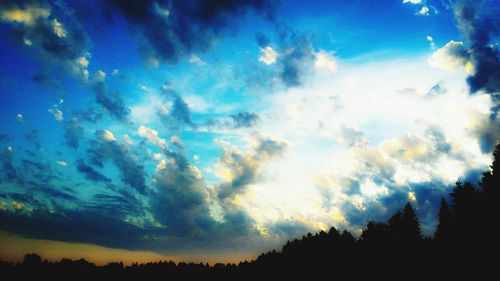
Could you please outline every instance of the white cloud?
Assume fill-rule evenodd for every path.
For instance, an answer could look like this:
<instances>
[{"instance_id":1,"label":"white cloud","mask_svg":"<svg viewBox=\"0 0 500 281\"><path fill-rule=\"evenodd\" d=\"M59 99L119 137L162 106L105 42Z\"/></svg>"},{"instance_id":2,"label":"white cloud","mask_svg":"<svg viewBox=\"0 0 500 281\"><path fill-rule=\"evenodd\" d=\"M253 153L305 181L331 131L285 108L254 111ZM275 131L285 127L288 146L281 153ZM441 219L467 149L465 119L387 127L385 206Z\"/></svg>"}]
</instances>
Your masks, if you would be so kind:
<instances>
[{"instance_id":1,"label":"white cloud","mask_svg":"<svg viewBox=\"0 0 500 281\"><path fill-rule=\"evenodd\" d=\"M324 51L320 51L315 54L315 67L318 69L324 70L330 72L334 72L336 71L338 66L336 61L331 53Z\"/></svg>"},{"instance_id":2,"label":"white cloud","mask_svg":"<svg viewBox=\"0 0 500 281\"><path fill-rule=\"evenodd\" d=\"M156 145L161 149L165 149L167 146L166 140L158 136L158 131L155 130L144 126L145 125L141 125L137 131L138 135L144 138L145 138L150 142Z\"/></svg>"},{"instance_id":3,"label":"white cloud","mask_svg":"<svg viewBox=\"0 0 500 281\"><path fill-rule=\"evenodd\" d=\"M457 71L463 71L467 65L467 61L464 57L466 52L463 42L451 40L445 45L434 52L428 60L428 62L431 66L448 71L452 72Z\"/></svg>"},{"instance_id":4,"label":"white cloud","mask_svg":"<svg viewBox=\"0 0 500 281\"><path fill-rule=\"evenodd\" d=\"M106 73L105 72L101 70L97 70L95 73L95 79L98 81L104 81L106 76Z\"/></svg>"},{"instance_id":5,"label":"white cloud","mask_svg":"<svg viewBox=\"0 0 500 281\"><path fill-rule=\"evenodd\" d=\"M103 131L102 136L101 136L103 140L110 141L114 141L116 140L113 133L107 129Z\"/></svg>"},{"instance_id":6,"label":"white cloud","mask_svg":"<svg viewBox=\"0 0 500 281\"><path fill-rule=\"evenodd\" d=\"M403 0L403 3L419 4L423 3L422 2L422 0Z\"/></svg>"},{"instance_id":7,"label":"white cloud","mask_svg":"<svg viewBox=\"0 0 500 281\"><path fill-rule=\"evenodd\" d=\"M428 35L427 37L426 35L426 39L429 43L431 48L434 49L435 49L436 46L434 40L432 36Z\"/></svg>"},{"instance_id":8,"label":"white cloud","mask_svg":"<svg viewBox=\"0 0 500 281\"><path fill-rule=\"evenodd\" d=\"M202 66L206 64L206 63L197 56L193 54L193 56L192 54L189 60L190 63L195 64L199 66Z\"/></svg>"},{"instance_id":9,"label":"white cloud","mask_svg":"<svg viewBox=\"0 0 500 281\"><path fill-rule=\"evenodd\" d=\"M19 23L24 24L30 26L34 24L37 19L42 18L47 18L50 14L50 8L41 7L33 5L28 5L23 9L16 8L6 9L1 11L0 18L4 21Z\"/></svg>"},{"instance_id":10,"label":"white cloud","mask_svg":"<svg viewBox=\"0 0 500 281\"><path fill-rule=\"evenodd\" d=\"M56 34L59 38L63 38L67 36L67 33L63 26L57 19L53 19L51 22L52 27L54 34Z\"/></svg>"},{"instance_id":11,"label":"white cloud","mask_svg":"<svg viewBox=\"0 0 500 281\"><path fill-rule=\"evenodd\" d=\"M417 14L420 15L427 16L429 15L429 11L430 11L428 7L426 6L422 6L420 10L419 10Z\"/></svg>"},{"instance_id":12,"label":"white cloud","mask_svg":"<svg viewBox=\"0 0 500 281\"><path fill-rule=\"evenodd\" d=\"M274 93L262 101L268 109L258 115L262 116L261 131L287 141L287 152L283 157L271 158L256 166L245 150L226 159L232 165L220 164L215 170L225 182L238 176L236 167L258 167L256 174L257 180L248 184L244 192L234 197L234 203L247 211L257 224L268 232L274 222L287 221L300 222L317 229L327 225L348 226L349 222L341 206L348 203L362 210L383 196L396 192L395 186L407 193L410 200L415 199L419 191L407 184L434 181L452 184L466 172L472 169L486 169L491 160L489 155L482 154L477 140L473 132L483 118L488 118L492 100L486 94L468 95L465 72L449 73L440 71L429 66L424 57L414 59L362 64L343 63L342 70L327 79L323 76L312 76L303 86ZM359 181L359 193L351 194L345 190L353 179ZM447 91L431 95L427 92L438 83ZM350 130L348 142L345 128L357 128ZM399 91L407 88L413 88L411 93Z\"/></svg>"},{"instance_id":13,"label":"white cloud","mask_svg":"<svg viewBox=\"0 0 500 281\"><path fill-rule=\"evenodd\" d=\"M131 145L135 144L134 143L134 141L132 140L128 134L124 134L123 136L123 140L124 140L126 144Z\"/></svg>"},{"instance_id":14,"label":"white cloud","mask_svg":"<svg viewBox=\"0 0 500 281\"><path fill-rule=\"evenodd\" d=\"M53 116L56 121L60 121L60 122L64 120L64 116L62 111L56 106L58 105L55 105L48 109L48 110Z\"/></svg>"},{"instance_id":15,"label":"white cloud","mask_svg":"<svg viewBox=\"0 0 500 281\"><path fill-rule=\"evenodd\" d=\"M84 80L86 80L90 77L89 76L88 66L90 62L89 60L90 56L90 53L87 52L84 56L79 57L76 59L75 59L73 68L75 73L79 73Z\"/></svg>"},{"instance_id":16,"label":"white cloud","mask_svg":"<svg viewBox=\"0 0 500 281\"><path fill-rule=\"evenodd\" d=\"M264 48L260 48L260 50L262 54L259 58L259 61L267 65L270 65L276 63L278 55L278 54L272 47L268 46Z\"/></svg>"}]
</instances>

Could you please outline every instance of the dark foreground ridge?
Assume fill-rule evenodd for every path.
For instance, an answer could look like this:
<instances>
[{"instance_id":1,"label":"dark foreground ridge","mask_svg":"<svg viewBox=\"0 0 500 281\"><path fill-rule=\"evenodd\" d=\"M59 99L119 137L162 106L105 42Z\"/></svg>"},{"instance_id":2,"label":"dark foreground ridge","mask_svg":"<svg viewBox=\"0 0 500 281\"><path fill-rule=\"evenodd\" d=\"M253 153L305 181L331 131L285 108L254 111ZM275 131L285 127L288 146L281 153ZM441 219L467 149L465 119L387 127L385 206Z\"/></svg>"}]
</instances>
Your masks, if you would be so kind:
<instances>
[{"instance_id":1,"label":"dark foreground ridge","mask_svg":"<svg viewBox=\"0 0 500 281\"><path fill-rule=\"evenodd\" d=\"M255 261L236 264L217 264L213 266L206 264L159 262L126 266L121 263L110 263L101 267L82 259L75 261L66 259L56 262L42 261L41 257L35 254L27 254L22 263L0 262L0 272L2 277L13 276L17 279L29 277L72 280L81 278L106 277L136 280L140 278L157 277L167 280L182 280L200 278L212 278L237 280L255 278L266 278L277 277L281 280L300 276L317 277L324 279L356 279L375 278L404 280L446 278L453 277L494 280L498 280L498 263L500 231L499 223L500 205L500 169L499 165L500 143L493 152L494 160L489 171L485 172L478 187L458 181L451 194L450 204L443 198L440 206L438 227L433 238L422 236L419 221L413 208L409 203L386 222L369 222L358 240L348 231L339 232L333 227L327 232L322 231L314 235L310 233L283 246L281 252L273 251L260 255Z\"/></svg>"}]
</instances>

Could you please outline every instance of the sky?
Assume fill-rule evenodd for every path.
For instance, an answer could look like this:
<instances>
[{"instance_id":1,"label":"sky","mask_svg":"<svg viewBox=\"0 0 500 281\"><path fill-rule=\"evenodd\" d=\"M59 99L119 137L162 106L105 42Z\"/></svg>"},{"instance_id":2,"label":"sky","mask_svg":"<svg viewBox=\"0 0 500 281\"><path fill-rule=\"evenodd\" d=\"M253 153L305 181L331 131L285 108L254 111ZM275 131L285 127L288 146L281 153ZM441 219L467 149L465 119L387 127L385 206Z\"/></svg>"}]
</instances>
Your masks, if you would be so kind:
<instances>
[{"instance_id":1,"label":"sky","mask_svg":"<svg viewBox=\"0 0 500 281\"><path fill-rule=\"evenodd\" d=\"M0 259L15 260L33 250L51 259L81 256L96 262L169 259L223 262L249 259L309 232L327 230L332 226L359 234L369 220L385 220L408 201L416 208L425 235L434 234L440 197L447 197L457 179L476 183L492 162L491 154L500 134L498 116L500 87L499 34L500 4L496 1L413 0L321 1L228 0L68 1L0 1L0 219Z\"/></svg>"}]
</instances>

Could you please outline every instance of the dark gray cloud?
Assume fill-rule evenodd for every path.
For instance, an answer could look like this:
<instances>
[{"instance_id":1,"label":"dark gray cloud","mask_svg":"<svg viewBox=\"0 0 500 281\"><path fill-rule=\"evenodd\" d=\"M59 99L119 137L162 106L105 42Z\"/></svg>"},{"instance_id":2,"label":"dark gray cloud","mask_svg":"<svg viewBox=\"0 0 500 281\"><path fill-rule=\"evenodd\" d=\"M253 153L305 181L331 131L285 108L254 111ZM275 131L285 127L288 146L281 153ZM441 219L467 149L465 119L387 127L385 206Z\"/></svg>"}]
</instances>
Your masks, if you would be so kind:
<instances>
[{"instance_id":1,"label":"dark gray cloud","mask_svg":"<svg viewBox=\"0 0 500 281\"><path fill-rule=\"evenodd\" d=\"M146 174L142 165L138 164L129 150L125 145L121 144L114 140L108 140L103 137L104 131L97 131L96 133L97 139L90 142L90 146L88 150L90 161L95 165L102 167L104 161L111 160L120 171L122 181L134 188L141 193L145 194L147 187L145 182Z\"/></svg>"},{"instance_id":2,"label":"dark gray cloud","mask_svg":"<svg viewBox=\"0 0 500 281\"><path fill-rule=\"evenodd\" d=\"M303 77L312 66L315 58L314 50L309 37L307 35L299 33L286 26L281 26L278 30L278 38L280 50L278 58L279 72L279 76L281 80L286 87L295 87L300 86L303 82Z\"/></svg>"},{"instance_id":3,"label":"dark gray cloud","mask_svg":"<svg viewBox=\"0 0 500 281\"><path fill-rule=\"evenodd\" d=\"M163 89L162 92L164 96L172 102L172 105L169 111L170 112L158 111L158 115L160 119L164 126L170 129L178 129L187 126L193 128L197 128L196 124L192 121L191 112L188 105L180 95L176 92L172 90L168 89Z\"/></svg>"},{"instance_id":4,"label":"dark gray cloud","mask_svg":"<svg viewBox=\"0 0 500 281\"><path fill-rule=\"evenodd\" d=\"M174 97L171 115L174 119L182 123L189 125L193 125L193 123L191 119L191 114L188 106L186 102L178 95Z\"/></svg>"},{"instance_id":5,"label":"dark gray cloud","mask_svg":"<svg viewBox=\"0 0 500 281\"><path fill-rule=\"evenodd\" d=\"M4 149L4 151L2 151L1 158L3 170L2 174L4 179L9 181L13 181L18 179L18 172L13 163L13 153L12 149L9 147Z\"/></svg>"},{"instance_id":6,"label":"dark gray cloud","mask_svg":"<svg viewBox=\"0 0 500 281\"><path fill-rule=\"evenodd\" d=\"M253 146L253 151L246 153L240 151L232 148L225 149L221 158L218 164L224 166L232 175L231 180L226 182L221 183L218 187L218 197L222 200L229 198L243 191L247 185L257 180L258 172L264 162L268 160L269 158L281 155L287 148L287 143L279 140L274 139L259 133L255 133Z\"/></svg>"},{"instance_id":7,"label":"dark gray cloud","mask_svg":"<svg viewBox=\"0 0 500 281\"><path fill-rule=\"evenodd\" d=\"M106 112L112 117L120 121L127 121L130 111L128 107L124 103L121 97L118 93L111 94L108 90L106 85L103 81L99 81L94 84L93 89L96 95L96 102L101 105Z\"/></svg>"},{"instance_id":8,"label":"dark gray cloud","mask_svg":"<svg viewBox=\"0 0 500 281\"><path fill-rule=\"evenodd\" d=\"M258 115L254 113L248 112L240 112L238 113L230 116L232 119L234 124L234 128L246 128L255 126L258 123L259 119Z\"/></svg>"},{"instance_id":9,"label":"dark gray cloud","mask_svg":"<svg viewBox=\"0 0 500 281\"><path fill-rule=\"evenodd\" d=\"M9 212L0 212L0 229L29 237L74 242L81 242L94 243L99 245L129 249L139 249L143 248L146 242L145 234L155 234L153 230L148 232L146 229L130 224L118 219L104 215L98 211L78 210L68 210L53 212L43 209L34 209L31 215Z\"/></svg>"},{"instance_id":10,"label":"dark gray cloud","mask_svg":"<svg viewBox=\"0 0 500 281\"><path fill-rule=\"evenodd\" d=\"M37 192L41 192L47 196L51 199L56 199L58 202L60 199L73 202L78 202L79 200L72 191L73 190L67 189L65 190L41 184L37 186Z\"/></svg>"},{"instance_id":11,"label":"dark gray cloud","mask_svg":"<svg viewBox=\"0 0 500 281\"><path fill-rule=\"evenodd\" d=\"M84 137L84 129L82 124L81 123L79 118L75 116L74 116L68 120L66 120L64 128L64 137L68 146L72 148L78 148L80 141L82 141Z\"/></svg>"},{"instance_id":12,"label":"dark gray cloud","mask_svg":"<svg viewBox=\"0 0 500 281\"><path fill-rule=\"evenodd\" d=\"M13 192L9 192L11 193L0 193L0 197L16 201L17 203L22 202L22 204L29 204L33 206L43 206L43 205L39 200L35 198L33 194L28 194Z\"/></svg>"},{"instance_id":13,"label":"dark gray cloud","mask_svg":"<svg viewBox=\"0 0 500 281\"><path fill-rule=\"evenodd\" d=\"M260 120L259 116L255 113L249 112L238 112L238 113L218 118L211 118L204 121L202 126L209 130L218 129L231 129L250 128L254 127L258 124Z\"/></svg>"},{"instance_id":14,"label":"dark gray cloud","mask_svg":"<svg viewBox=\"0 0 500 281\"><path fill-rule=\"evenodd\" d=\"M77 159L77 169L80 173L84 175L86 179L96 182L103 182L107 183L111 182L111 179L110 179L94 169L92 166L85 164L84 160L83 159L79 159L78 161Z\"/></svg>"},{"instance_id":15,"label":"dark gray cloud","mask_svg":"<svg viewBox=\"0 0 500 281\"><path fill-rule=\"evenodd\" d=\"M500 107L500 54L496 45L491 42L491 36L496 36L500 35L498 27L500 24L500 11L498 7L490 5L484 5L481 11L478 4L468 0L464 0L456 4L454 8L458 26L466 40L467 49L467 53L461 57L471 62L474 66L473 73L467 79L471 94L481 90L490 94L494 103L490 117L476 132L479 138L479 143L483 153L490 153L494 148L498 140L498 134L500 131L500 124L498 121L498 114Z\"/></svg>"},{"instance_id":16,"label":"dark gray cloud","mask_svg":"<svg viewBox=\"0 0 500 281\"><path fill-rule=\"evenodd\" d=\"M95 123L101 120L104 116L104 115L101 109L96 106L92 105L86 109L80 110L79 111L75 113L75 115L79 120L92 123Z\"/></svg>"},{"instance_id":17,"label":"dark gray cloud","mask_svg":"<svg viewBox=\"0 0 500 281\"><path fill-rule=\"evenodd\" d=\"M204 0L168 1L162 2L151 0L140 1L126 0L100 1L107 9L109 14L113 15L118 11L129 23L134 31L145 39L141 50L142 54L148 59L152 57L168 63L176 63L181 58L197 52L203 52L210 48L214 42L224 31L236 29L235 20L242 17L248 9L269 14L274 11L275 1L269 0Z\"/></svg>"},{"instance_id":18,"label":"dark gray cloud","mask_svg":"<svg viewBox=\"0 0 500 281\"><path fill-rule=\"evenodd\" d=\"M155 176L155 184L157 192L151 196L151 206L157 220L161 222L165 227L169 235L178 236L191 236L198 232L205 232L209 231L213 224L213 219L209 216L209 212L207 200L207 194L204 182L195 171L188 163L182 152L175 152L166 150L164 154L175 160L168 163L164 168L158 171Z\"/></svg>"},{"instance_id":19,"label":"dark gray cloud","mask_svg":"<svg viewBox=\"0 0 500 281\"><path fill-rule=\"evenodd\" d=\"M474 66L474 74L468 77L467 81L470 87L471 92L475 92L481 90L491 93L497 104L498 102L500 87L500 55L495 45L490 43L490 36L499 35L500 16L498 7L483 7L483 9L490 8L493 13L491 16L481 15L477 4L471 1L465 0L458 3L455 7L455 16L459 27L466 39L468 45L467 56Z\"/></svg>"},{"instance_id":20,"label":"dark gray cloud","mask_svg":"<svg viewBox=\"0 0 500 281\"><path fill-rule=\"evenodd\" d=\"M464 0L456 3L454 7L455 16L459 28L465 38L465 46L451 54L471 63L473 67L473 73L467 79L471 94L481 90L491 95L493 102L492 112L490 116L490 120L485 120L484 124L474 132L478 135L481 149L483 153L488 153L492 151L497 141L500 126L497 120L500 107L500 54L496 45L491 42L491 38L499 35L499 29L496 27L500 25L499 15L500 11L498 7L485 3L483 6L468 0Z\"/></svg>"},{"instance_id":21,"label":"dark gray cloud","mask_svg":"<svg viewBox=\"0 0 500 281\"><path fill-rule=\"evenodd\" d=\"M85 204L85 208L91 210L98 211L105 215L117 218L124 218L129 215L135 217L139 216L143 216L145 208L143 204L136 198L128 192L122 190L119 194L95 194L93 197L91 202Z\"/></svg>"},{"instance_id":22,"label":"dark gray cloud","mask_svg":"<svg viewBox=\"0 0 500 281\"><path fill-rule=\"evenodd\" d=\"M428 91L428 95L438 95L443 94L447 92L448 91L444 88L443 87L441 83L438 83L431 87L432 88Z\"/></svg>"}]
</instances>

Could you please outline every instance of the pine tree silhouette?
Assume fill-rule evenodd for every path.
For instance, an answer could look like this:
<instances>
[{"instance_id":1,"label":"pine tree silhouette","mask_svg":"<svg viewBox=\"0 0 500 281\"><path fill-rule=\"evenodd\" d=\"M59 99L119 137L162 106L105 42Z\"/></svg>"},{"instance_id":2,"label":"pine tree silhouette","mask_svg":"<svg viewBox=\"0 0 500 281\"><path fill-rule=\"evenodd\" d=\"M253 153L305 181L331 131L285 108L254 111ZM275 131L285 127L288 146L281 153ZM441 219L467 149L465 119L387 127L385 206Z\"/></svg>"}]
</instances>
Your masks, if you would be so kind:
<instances>
[{"instance_id":1,"label":"pine tree silhouette","mask_svg":"<svg viewBox=\"0 0 500 281\"><path fill-rule=\"evenodd\" d=\"M443 197L441 200L439 212L439 222L435 234L435 239L441 241L449 241L453 239L454 227L454 219L451 211L447 204L445 199Z\"/></svg>"}]
</instances>

